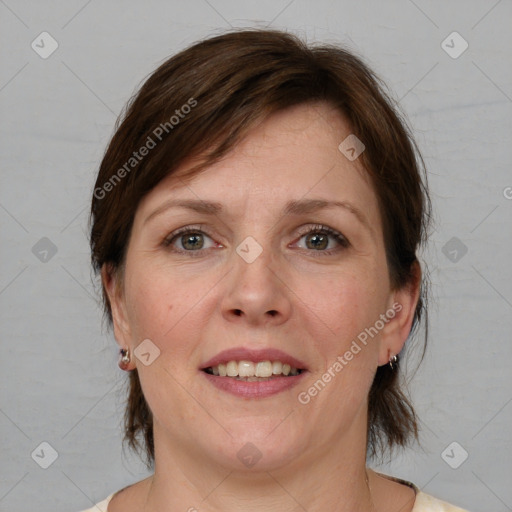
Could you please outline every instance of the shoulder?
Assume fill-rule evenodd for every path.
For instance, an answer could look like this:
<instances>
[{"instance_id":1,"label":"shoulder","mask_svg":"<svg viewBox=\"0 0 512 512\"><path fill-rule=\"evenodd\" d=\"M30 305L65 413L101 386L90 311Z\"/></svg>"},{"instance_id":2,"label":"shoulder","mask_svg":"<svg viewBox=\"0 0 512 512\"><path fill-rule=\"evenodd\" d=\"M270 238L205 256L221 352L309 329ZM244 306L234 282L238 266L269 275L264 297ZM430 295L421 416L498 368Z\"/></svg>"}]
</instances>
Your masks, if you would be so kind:
<instances>
[{"instance_id":1,"label":"shoulder","mask_svg":"<svg viewBox=\"0 0 512 512\"><path fill-rule=\"evenodd\" d=\"M115 494L113 494L109 496L104 500L90 508L80 512L107 512L108 505L114 495Z\"/></svg>"},{"instance_id":2,"label":"shoulder","mask_svg":"<svg viewBox=\"0 0 512 512\"><path fill-rule=\"evenodd\" d=\"M405 486L413 490L415 495L414 499L414 503L410 512L468 512L468 511L427 494L421 491L416 485L409 481L396 477L377 472L374 472L379 476L385 479Z\"/></svg>"},{"instance_id":3,"label":"shoulder","mask_svg":"<svg viewBox=\"0 0 512 512\"><path fill-rule=\"evenodd\" d=\"M144 507L144 503L152 478L151 476L139 481L128 485L113 493L105 499L88 509L80 512L108 512L132 510L142 510Z\"/></svg>"},{"instance_id":4,"label":"shoulder","mask_svg":"<svg viewBox=\"0 0 512 512\"><path fill-rule=\"evenodd\" d=\"M468 511L424 493L420 491L416 494L416 498L414 506L411 512L468 512Z\"/></svg>"}]
</instances>

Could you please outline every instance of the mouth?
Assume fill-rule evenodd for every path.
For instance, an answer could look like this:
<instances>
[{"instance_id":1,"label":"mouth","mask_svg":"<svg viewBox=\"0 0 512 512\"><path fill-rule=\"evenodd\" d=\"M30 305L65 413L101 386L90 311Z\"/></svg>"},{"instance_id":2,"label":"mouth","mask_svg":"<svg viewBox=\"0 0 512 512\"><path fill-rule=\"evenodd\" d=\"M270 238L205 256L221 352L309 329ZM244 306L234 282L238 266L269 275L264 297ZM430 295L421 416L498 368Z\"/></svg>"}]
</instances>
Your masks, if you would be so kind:
<instances>
[{"instance_id":1,"label":"mouth","mask_svg":"<svg viewBox=\"0 0 512 512\"><path fill-rule=\"evenodd\" d=\"M280 350L275 349L253 350L240 347L222 352L202 365L200 369L209 382L221 390L245 398L261 398L270 396L285 390L297 384L304 375L308 371L304 363Z\"/></svg>"},{"instance_id":2,"label":"mouth","mask_svg":"<svg viewBox=\"0 0 512 512\"><path fill-rule=\"evenodd\" d=\"M203 371L211 375L223 377L227 377L248 382L266 381L278 377L290 377L300 375L304 370L300 368L293 367L289 364L281 361L272 361L268 360L256 362L243 360L239 361L232 360L225 363L220 363L217 365L204 368Z\"/></svg>"}]
</instances>

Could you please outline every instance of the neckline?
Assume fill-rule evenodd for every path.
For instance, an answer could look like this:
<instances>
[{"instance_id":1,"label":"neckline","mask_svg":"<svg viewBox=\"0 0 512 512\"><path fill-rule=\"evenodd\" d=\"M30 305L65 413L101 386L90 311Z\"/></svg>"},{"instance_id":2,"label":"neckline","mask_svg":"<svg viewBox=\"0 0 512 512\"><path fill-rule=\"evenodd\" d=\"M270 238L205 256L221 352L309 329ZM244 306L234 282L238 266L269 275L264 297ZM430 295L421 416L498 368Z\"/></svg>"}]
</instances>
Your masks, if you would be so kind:
<instances>
[{"instance_id":1,"label":"neckline","mask_svg":"<svg viewBox=\"0 0 512 512\"><path fill-rule=\"evenodd\" d=\"M409 481L396 477L389 475L384 474L373 470L376 474L382 477L387 479L407 486L413 489L415 493L416 496L421 492L419 488L413 483Z\"/></svg>"},{"instance_id":2,"label":"neckline","mask_svg":"<svg viewBox=\"0 0 512 512\"><path fill-rule=\"evenodd\" d=\"M413 489L415 493L415 501L413 505L412 512L414 512L418 497L421 491L415 484L409 481L391 475L387 475L378 471L372 470L376 474L384 478L401 484ZM115 495L121 492L129 486L126 486L113 493L109 496L102 502L95 506L105 506L104 512L109 512L108 507L109 504Z\"/></svg>"},{"instance_id":3,"label":"neckline","mask_svg":"<svg viewBox=\"0 0 512 512\"><path fill-rule=\"evenodd\" d=\"M373 470L375 474L376 474L384 478L406 486L412 489L415 493L414 502L413 501L411 512L417 511L417 507L419 504L423 496L424 496L421 490L413 483L407 480L397 477L389 475L384 474Z\"/></svg>"}]
</instances>

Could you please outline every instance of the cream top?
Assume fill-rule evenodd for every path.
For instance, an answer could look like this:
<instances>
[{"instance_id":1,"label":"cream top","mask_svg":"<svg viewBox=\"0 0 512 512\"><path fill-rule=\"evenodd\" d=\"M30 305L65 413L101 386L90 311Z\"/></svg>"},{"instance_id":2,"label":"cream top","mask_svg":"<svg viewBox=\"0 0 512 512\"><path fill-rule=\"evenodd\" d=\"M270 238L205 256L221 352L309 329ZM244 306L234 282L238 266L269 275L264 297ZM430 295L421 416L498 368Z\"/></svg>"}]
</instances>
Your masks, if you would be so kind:
<instances>
[{"instance_id":1,"label":"cream top","mask_svg":"<svg viewBox=\"0 0 512 512\"><path fill-rule=\"evenodd\" d=\"M398 478L378 473L380 475L391 480L395 481L413 488L416 494L416 498L412 512L468 512L468 511L438 499L419 490L419 488L412 483ZM83 512L108 512L108 504L116 493L113 493L104 500L89 509L82 511Z\"/></svg>"}]
</instances>

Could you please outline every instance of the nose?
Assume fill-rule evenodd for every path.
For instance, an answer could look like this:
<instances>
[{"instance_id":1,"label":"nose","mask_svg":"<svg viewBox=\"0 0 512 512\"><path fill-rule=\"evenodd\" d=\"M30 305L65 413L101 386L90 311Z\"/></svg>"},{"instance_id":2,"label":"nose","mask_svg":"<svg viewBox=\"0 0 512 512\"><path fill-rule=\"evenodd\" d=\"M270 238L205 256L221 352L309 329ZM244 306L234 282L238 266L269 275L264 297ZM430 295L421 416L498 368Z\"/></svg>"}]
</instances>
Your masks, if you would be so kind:
<instances>
[{"instance_id":1,"label":"nose","mask_svg":"<svg viewBox=\"0 0 512 512\"><path fill-rule=\"evenodd\" d=\"M285 269L279 267L272 255L269 248L265 248L255 260L249 263L242 258L238 253L234 252L232 256L232 270L226 277L222 307L222 313L225 319L231 322L256 326L262 326L279 325L287 321L293 309L290 300L291 292L286 283Z\"/></svg>"}]
</instances>

